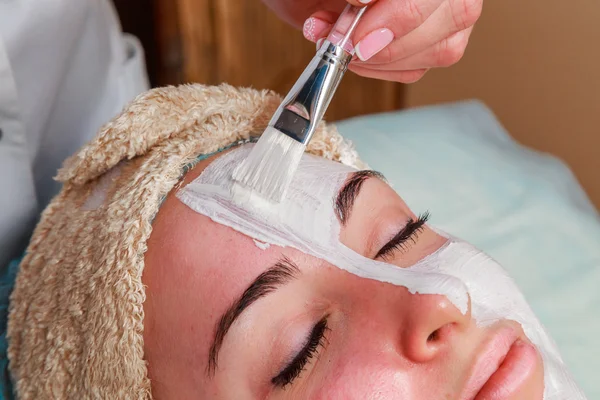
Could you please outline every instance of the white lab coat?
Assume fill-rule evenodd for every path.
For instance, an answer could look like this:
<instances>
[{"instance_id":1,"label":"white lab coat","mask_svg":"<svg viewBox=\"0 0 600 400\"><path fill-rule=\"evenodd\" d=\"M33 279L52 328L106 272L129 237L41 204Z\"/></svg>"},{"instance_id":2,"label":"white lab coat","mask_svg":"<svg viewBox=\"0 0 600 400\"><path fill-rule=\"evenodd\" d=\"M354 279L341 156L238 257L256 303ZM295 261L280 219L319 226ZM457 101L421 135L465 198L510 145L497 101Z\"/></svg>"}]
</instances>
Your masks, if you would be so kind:
<instances>
[{"instance_id":1,"label":"white lab coat","mask_svg":"<svg viewBox=\"0 0 600 400\"><path fill-rule=\"evenodd\" d=\"M121 110L123 106L135 96L148 88L148 84L141 46L136 39L122 33L115 11L109 0L1 0L0 5L0 268L23 250L41 211L61 187L52 179L64 160L95 135L100 126Z\"/></svg>"}]
</instances>

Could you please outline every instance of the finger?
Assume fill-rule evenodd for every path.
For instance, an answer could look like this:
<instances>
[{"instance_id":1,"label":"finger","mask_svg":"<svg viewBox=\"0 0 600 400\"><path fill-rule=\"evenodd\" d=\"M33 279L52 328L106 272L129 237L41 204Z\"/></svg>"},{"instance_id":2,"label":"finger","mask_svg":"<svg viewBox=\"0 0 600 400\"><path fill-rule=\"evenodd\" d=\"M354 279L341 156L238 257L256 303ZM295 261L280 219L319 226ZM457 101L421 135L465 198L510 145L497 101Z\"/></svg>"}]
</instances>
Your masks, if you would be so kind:
<instances>
[{"instance_id":1,"label":"finger","mask_svg":"<svg viewBox=\"0 0 600 400\"><path fill-rule=\"evenodd\" d=\"M350 64L349 69L359 75L364 77L397 82L404 83L413 83L419 81L425 74L429 70L425 69L406 71L380 71L360 66L356 64Z\"/></svg>"},{"instance_id":2,"label":"finger","mask_svg":"<svg viewBox=\"0 0 600 400\"><path fill-rule=\"evenodd\" d=\"M315 42L319 39L326 36L328 34L337 18L340 15L333 12L323 11L319 11L310 16L305 22L303 26L303 33L304 37L310 41Z\"/></svg>"},{"instance_id":3,"label":"finger","mask_svg":"<svg viewBox=\"0 0 600 400\"><path fill-rule=\"evenodd\" d=\"M355 6L363 6L372 4L376 2L378 0L347 0L348 3Z\"/></svg>"},{"instance_id":4,"label":"finger","mask_svg":"<svg viewBox=\"0 0 600 400\"><path fill-rule=\"evenodd\" d=\"M455 33L466 29L474 25L481 14L482 4L482 0L446 0L422 24L402 37L398 36L387 46L383 49L370 57L363 51L361 42L358 43L361 59L369 64L386 64L398 60L403 59L421 52Z\"/></svg>"},{"instance_id":5,"label":"finger","mask_svg":"<svg viewBox=\"0 0 600 400\"><path fill-rule=\"evenodd\" d=\"M360 59L367 59L371 53L375 53L390 42L395 37L402 37L420 25L442 4L444 0L380 0L370 6L361 19L353 38L353 43L363 42L359 52ZM329 29L337 20L339 13L324 11L320 11L313 14L305 22L303 31L306 38L312 41L318 40L325 28L325 23L330 24ZM362 0L351 0L358 4Z\"/></svg>"},{"instance_id":6,"label":"finger","mask_svg":"<svg viewBox=\"0 0 600 400\"><path fill-rule=\"evenodd\" d=\"M386 64L368 64L357 61L352 62L365 68L380 71L403 71L429 68L448 67L457 63L463 56L469 40L473 27L468 28L468 29L458 32L426 49L412 56Z\"/></svg>"},{"instance_id":7,"label":"finger","mask_svg":"<svg viewBox=\"0 0 600 400\"><path fill-rule=\"evenodd\" d=\"M402 37L422 24L440 7L444 0L379 0L378 2L370 6L362 17L354 35L357 42L373 31L384 27L392 30L396 37Z\"/></svg>"},{"instance_id":8,"label":"finger","mask_svg":"<svg viewBox=\"0 0 600 400\"><path fill-rule=\"evenodd\" d=\"M357 44L358 55L361 60L367 60L380 51L392 42L394 38L401 38L421 25L440 7L444 0L379 0L376 4L372 5L365 13L357 27L352 41Z\"/></svg>"}]
</instances>

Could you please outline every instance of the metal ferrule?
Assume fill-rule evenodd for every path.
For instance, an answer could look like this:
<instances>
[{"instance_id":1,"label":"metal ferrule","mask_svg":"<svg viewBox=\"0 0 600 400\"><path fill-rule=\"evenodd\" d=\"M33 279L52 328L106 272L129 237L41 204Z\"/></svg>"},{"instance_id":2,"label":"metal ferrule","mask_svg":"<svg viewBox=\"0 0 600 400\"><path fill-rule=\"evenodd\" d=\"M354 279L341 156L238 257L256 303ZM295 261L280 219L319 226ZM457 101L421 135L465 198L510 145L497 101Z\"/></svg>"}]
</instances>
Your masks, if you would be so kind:
<instances>
[{"instance_id":1,"label":"metal ferrule","mask_svg":"<svg viewBox=\"0 0 600 400\"><path fill-rule=\"evenodd\" d=\"M269 124L290 137L306 145L310 140L318 124L322 119L329 104L353 56L339 46L333 44L326 40L322 45L315 56L298 79L274 115Z\"/></svg>"}]
</instances>

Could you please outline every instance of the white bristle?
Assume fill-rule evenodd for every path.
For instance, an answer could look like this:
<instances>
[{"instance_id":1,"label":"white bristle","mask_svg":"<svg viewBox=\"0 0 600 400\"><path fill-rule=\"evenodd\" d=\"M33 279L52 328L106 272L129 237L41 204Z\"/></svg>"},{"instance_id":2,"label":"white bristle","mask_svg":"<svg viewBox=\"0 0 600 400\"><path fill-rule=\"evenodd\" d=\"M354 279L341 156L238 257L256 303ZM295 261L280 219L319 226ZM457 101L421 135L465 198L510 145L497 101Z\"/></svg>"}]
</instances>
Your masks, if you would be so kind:
<instances>
[{"instance_id":1,"label":"white bristle","mask_svg":"<svg viewBox=\"0 0 600 400\"><path fill-rule=\"evenodd\" d=\"M233 171L233 179L239 183L257 192L262 196L276 202L281 202L298 166L305 149L305 145L291 138L272 127L268 127L244 161Z\"/></svg>"}]
</instances>

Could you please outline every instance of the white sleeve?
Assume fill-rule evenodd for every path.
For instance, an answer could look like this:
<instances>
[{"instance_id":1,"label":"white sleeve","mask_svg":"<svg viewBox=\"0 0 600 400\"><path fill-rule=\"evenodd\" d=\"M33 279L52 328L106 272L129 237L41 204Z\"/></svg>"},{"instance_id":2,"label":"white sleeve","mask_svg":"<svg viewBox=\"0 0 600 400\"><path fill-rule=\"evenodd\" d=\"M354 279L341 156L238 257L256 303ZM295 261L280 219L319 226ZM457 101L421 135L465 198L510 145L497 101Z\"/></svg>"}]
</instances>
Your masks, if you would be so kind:
<instances>
[{"instance_id":1,"label":"white sleeve","mask_svg":"<svg viewBox=\"0 0 600 400\"><path fill-rule=\"evenodd\" d=\"M63 160L92 138L101 126L121 110L123 106L139 93L149 88L142 49L136 38L123 34L114 8L110 0L21 0L0 5L0 34L4 37L8 54L17 88L21 118L25 126L27 143L40 207L44 207L60 186L52 179L62 164Z\"/></svg>"},{"instance_id":2,"label":"white sleeve","mask_svg":"<svg viewBox=\"0 0 600 400\"><path fill-rule=\"evenodd\" d=\"M110 2L104 1L86 1L89 5L85 18L80 24L81 29L77 34L78 40L73 46L69 55L70 62L65 71L54 101L54 107L47 121L33 169L40 204L43 208L51 198L59 190L60 185L52 179L65 158L69 156L94 136L100 127L114 116L135 96L149 88L142 47L136 38L122 33L116 14Z\"/></svg>"}]
</instances>

